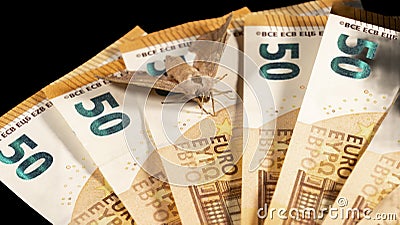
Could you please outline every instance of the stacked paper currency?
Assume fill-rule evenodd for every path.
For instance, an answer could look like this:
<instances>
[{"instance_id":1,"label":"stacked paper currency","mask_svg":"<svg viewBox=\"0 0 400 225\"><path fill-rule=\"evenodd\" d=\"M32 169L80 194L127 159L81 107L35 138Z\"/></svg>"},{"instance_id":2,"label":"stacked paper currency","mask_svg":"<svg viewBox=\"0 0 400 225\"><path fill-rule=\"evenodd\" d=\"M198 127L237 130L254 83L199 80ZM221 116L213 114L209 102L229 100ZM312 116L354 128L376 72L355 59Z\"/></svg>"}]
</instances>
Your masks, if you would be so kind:
<instances>
[{"instance_id":1,"label":"stacked paper currency","mask_svg":"<svg viewBox=\"0 0 400 225\"><path fill-rule=\"evenodd\" d=\"M399 17L383 15L365 10L359 1L345 0L317 0L276 8L255 11L245 6L216 17L192 21L149 33L138 25L111 45L77 68L50 83L0 117L0 151L1 181L20 198L52 224L156 224L160 225L247 224L395 224L399 224L400 146L400 99L400 26Z\"/></svg>"}]
</instances>

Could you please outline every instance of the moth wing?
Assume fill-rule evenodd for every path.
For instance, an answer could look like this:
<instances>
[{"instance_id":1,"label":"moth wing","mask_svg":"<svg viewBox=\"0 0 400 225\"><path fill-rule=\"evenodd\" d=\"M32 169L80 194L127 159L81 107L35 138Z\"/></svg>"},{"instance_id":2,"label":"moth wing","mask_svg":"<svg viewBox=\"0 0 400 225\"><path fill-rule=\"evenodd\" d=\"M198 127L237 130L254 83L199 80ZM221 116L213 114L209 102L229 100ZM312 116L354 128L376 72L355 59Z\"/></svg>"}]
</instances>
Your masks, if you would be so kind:
<instances>
[{"instance_id":1,"label":"moth wing","mask_svg":"<svg viewBox=\"0 0 400 225\"><path fill-rule=\"evenodd\" d=\"M218 28L212 31L199 36L191 45L188 50L196 55L194 60L193 65L202 75L206 75L212 77L216 75L221 57L226 45L226 42L229 36L227 31L231 21L232 17L232 13L230 13L226 18L225 22Z\"/></svg>"},{"instance_id":2,"label":"moth wing","mask_svg":"<svg viewBox=\"0 0 400 225\"><path fill-rule=\"evenodd\" d=\"M225 22L218 28L209 32L203 34L199 36L196 40L204 40L213 41L223 42L227 41L225 40L227 33L228 28L231 22L233 14L231 13L225 16ZM190 48L193 48L193 45L191 45Z\"/></svg>"},{"instance_id":3,"label":"moth wing","mask_svg":"<svg viewBox=\"0 0 400 225\"><path fill-rule=\"evenodd\" d=\"M158 89L170 92L178 92L183 93L182 89L176 86L178 84L174 81L170 80L165 76L163 75L156 77L150 75L145 71L122 71L106 76L98 76L98 78L104 79L114 83L125 84Z\"/></svg>"},{"instance_id":4,"label":"moth wing","mask_svg":"<svg viewBox=\"0 0 400 225\"><path fill-rule=\"evenodd\" d=\"M169 79L173 79L179 83L181 83L186 80L190 77L194 75L198 75L199 71L195 68L187 63L183 58L179 56L175 56L167 55L165 59L165 65L167 76Z\"/></svg>"}]
</instances>

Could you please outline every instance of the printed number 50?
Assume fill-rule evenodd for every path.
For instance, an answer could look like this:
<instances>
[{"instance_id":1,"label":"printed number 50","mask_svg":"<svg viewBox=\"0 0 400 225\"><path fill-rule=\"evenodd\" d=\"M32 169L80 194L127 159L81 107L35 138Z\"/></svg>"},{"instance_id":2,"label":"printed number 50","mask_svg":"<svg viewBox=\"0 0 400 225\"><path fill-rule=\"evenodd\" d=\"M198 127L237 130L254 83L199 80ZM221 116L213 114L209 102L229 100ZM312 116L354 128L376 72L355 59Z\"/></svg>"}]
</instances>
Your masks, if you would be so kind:
<instances>
[{"instance_id":1,"label":"printed number 50","mask_svg":"<svg viewBox=\"0 0 400 225\"><path fill-rule=\"evenodd\" d=\"M362 79L366 78L370 75L371 69L369 65L365 62L359 59L343 56L339 56L334 58L331 62L331 66L332 70L339 74L343 76L352 78L357 79ZM357 44L353 47L347 45L346 40L350 37L347 35L341 34L338 39L337 44L338 48L344 53L351 55L359 55L366 47L368 50L365 57L368 59L374 59L378 44L374 42L362 39L357 39ZM344 64L348 64L355 67L359 68L360 71L354 71L341 66Z\"/></svg>"},{"instance_id":2,"label":"printed number 50","mask_svg":"<svg viewBox=\"0 0 400 225\"><path fill-rule=\"evenodd\" d=\"M38 152L29 156L19 164L16 170L17 176L24 180L29 180L34 178L40 175L44 172L51 166L53 161L53 157L49 153L45 152ZM10 156L5 156L0 149L0 161L6 164L13 164L19 162L25 155L25 151L23 148L24 144L31 149L35 149L38 145L30 138L24 134L7 146L12 148L15 153ZM31 167L37 167L35 168L29 168Z\"/></svg>"},{"instance_id":3,"label":"printed number 50","mask_svg":"<svg viewBox=\"0 0 400 225\"><path fill-rule=\"evenodd\" d=\"M260 69L260 75L264 78L270 80L284 80L291 79L295 77L299 74L300 70L299 66L293 63L287 62L273 62L262 65ZM299 59L299 43L294 44L278 44L278 50L276 53L272 53L268 52L268 44L261 44L259 48L259 53L264 59L271 60L277 60L282 58L286 55L286 50L291 50L291 59ZM270 73L275 69L285 69L290 70L290 72L284 73Z\"/></svg>"},{"instance_id":4,"label":"printed number 50","mask_svg":"<svg viewBox=\"0 0 400 225\"><path fill-rule=\"evenodd\" d=\"M129 117L125 114L120 112L112 112L114 113L109 113L96 119L91 123L90 128L92 132L96 135L101 136L106 136L118 132L122 130L129 125L130 121ZM113 108L118 107L119 105L113 96L108 92L103 94L96 97L89 99L95 106L91 109L85 109L82 103L75 104L75 108L77 112L81 115L85 117L94 117L99 115L104 112L104 106L103 102L107 102ZM111 126L104 128L102 126L114 120L120 120L120 122Z\"/></svg>"}]
</instances>

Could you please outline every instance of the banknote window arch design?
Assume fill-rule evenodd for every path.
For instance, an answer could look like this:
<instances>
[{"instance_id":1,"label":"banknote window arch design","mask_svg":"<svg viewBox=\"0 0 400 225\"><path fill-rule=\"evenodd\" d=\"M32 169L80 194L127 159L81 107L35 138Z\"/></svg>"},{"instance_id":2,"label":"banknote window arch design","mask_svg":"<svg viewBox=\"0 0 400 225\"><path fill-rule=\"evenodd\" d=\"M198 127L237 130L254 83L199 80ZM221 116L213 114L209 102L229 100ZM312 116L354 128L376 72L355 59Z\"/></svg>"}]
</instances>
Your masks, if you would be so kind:
<instances>
[{"instance_id":1,"label":"banknote window arch design","mask_svg":"<svg viewBox=\"0 0 400 225\"><path fill-rule=\"evenodd\" d=\"M271 203L272 197L278 181L279 175L281 173L277 172L267 171L263 170L259 170L258 173L258 194L259 198L258 203L258 209L266 207L265 206L265 205L269 206ZM263 225L264 221L264 219L260 218L258 220L258 225Z\"/></svg>"},{"instance_id":2,"label":"banknote window arch design","mask_svg":"<svg viewBox=\"0 0 400 225\"><path fill-rule=\"evenodd\" d=\"M317 176L309 174L302 170L298 170L294 188L291 195L289 204L287 209L296 209L300 210L302 209L311 208L315 209L315 213L321 212L323 208L329 208L329 206L333 204L340 191L343 186L344 185L331 179ZM312 215L308 217L299 218L299 220L295 220L290 217L284 221L283 225L298 224L317 224L321 223L321 221L318 222L314 220Z\"/></svg>"},{"instance_id":3,"label":"banknote window arch design","mask_svg":"<svg viewBox=\"0 0 400 225\"><path fill-rule=\"evenodd\" d=\"M241 188L242 180L240 178L227 181L218 181L201 185L195 186L190 186L190 192L195 203L196 210L200 219L201 224L220 225L233 225L240 224L241 204Z\"/></svg>"}]
</instances>

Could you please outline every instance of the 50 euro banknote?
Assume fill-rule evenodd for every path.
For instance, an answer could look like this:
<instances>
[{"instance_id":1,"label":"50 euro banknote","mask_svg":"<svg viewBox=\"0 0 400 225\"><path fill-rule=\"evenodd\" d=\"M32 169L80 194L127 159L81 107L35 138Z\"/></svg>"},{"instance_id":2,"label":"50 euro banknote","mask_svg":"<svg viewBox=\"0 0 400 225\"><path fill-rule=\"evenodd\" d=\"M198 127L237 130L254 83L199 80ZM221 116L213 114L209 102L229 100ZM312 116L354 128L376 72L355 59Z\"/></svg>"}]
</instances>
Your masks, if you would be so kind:
<instances>
[{"instance_id":1,"label":"50 euro banknote","mask_svg":"<svg viewBox=\"0 0 400 225\"><path fill-rule=\"evenodd\" d=\"M134 220L125 207L118 198L83 146L76 137L52 102L46 97L43 91L39 91L0 117L1 125L1 149L0 153L2 173L1 181L30 206L50 222L56 224L108 223L123 224L134 224ZM74 70L70 74L86 71L99 66L107 60L113 60L122 56L118 47L123 42L142 34L141 27L135 27L125 35L98 54Z\"/></svg>"},{"instance_id":2,"label":"50 euro banknote","mask_svg":"<svg viewBox=\"0 0 400 225\"><path fill-rule=\"evenodd\" d=\"M245 17L244 28L244 52L248 57L244 62L244 76L247 84L244 88L244 104L250 119L245 127L249 140L244 147L243 160L242 183L255 185L242 185L242 222L248 224L263 224L266 206L270 204L290 140L311 72L330 9L334 1L312 1L281 8L251 13ZM251 91L258 94L252 96Z\"/></svg>"},{"instance_id":3,"label":"50 euro banknote","mask_svg":"<svg viewBox=\"0 0 400 225\"><path fill-rule=\"evenodd\" d=\"M234 127L240 128L241 117L237 110L241 104L236 104L238 97L238 73L241 63L238 49L242 49L242 27L240 23L242 16L250 12L247 8L243 8L232 12L231 22L227 21L229 14L220 17L194 22L171 28L143 37L140 41L128 43L120 48L128 71L146 70L149 76L162 76L166 72L166 67L163 62L167 56L182 56L189 64L193 63L188 48L200 37L223 27L228 22L227 27L229 36L226 47L221 57L222 62L230 61L222 67L218 67L217 76L227 74L219 84L215 85L216 94L214 95L216 116L211 116L201 111L197 105L189 102L185 104L162 104L166 97L158 94L155 90L150 90L144 95L136 91L135 98L125 98L126 102L140 102L145 112L141 112L144 117L167 175L167 181L170 185L183 224L211 224L216 222L229 223L240 221L240 189L241 185L240 172L241 168L239 160L242 151L240 143L233 149L229 145ZM127 92L134 92L140 87L134 86L128 86ZM224 202L224 199L233 199L228 203ZM153 52L153 55L146 55L145 52ZM204 107L208 108L212 105L207 103ZM223 204L216 209L216 204ZM218 182L216 177L222 177ZM231 205L228 211L225 207ZM225 195L223 199L218 196ZM214 211L219 213L213 215ZM226 54L227 49L230 54ZM225 91L226 87L230 91ZM155 65L158 69L154 70ZM225 176L221 174L230 174ZM134 151L138 152L139 148Z\"/></svg>"},{"instance_id":4,"label":"50 euro banknote","mask_svg":"<svg viewBox=\"0 0 400 225\"><path fill-rule=\"evenodd\" d=\"M368 145L374 132L386 115L388 108L393 104L400 85L398 61L400 56L399 52L394 49L399 49L399 24L395 22L398 17L387 17L366 11L360 8L350 6L340 3L334 3L330 12L308 84L280 174L275 191L268 209L268 213L264 224L284 224L313 222L320 225L326 214L320 212L332 205L341 189ZM317 212L311 217L302 217L295 214L305 209L312 209Z\"/></svg>"},{"instance_id":5,"label":"50 euro banknote","mask_svg":"<svg viewBox=\"0 0 400 225\"><path fill-rule=\"evenodd\" d=\"M356 224L362 219L375 209L378 204L390 193L400 185L400 131L398 128L400 124L400 98L397 96L397 100L389 110L387 115L379 127L370 143L345 183L332 207L336 210L335 215L327 216L324 220L323 224Z\"/></svg>"},{"instance_id":6,"label":"50 euro banknote","mask_svg":"<svg viewBox=\"0 0 400 225\"><path fill-rule=\"evenodd\" d=\"M134 220L114 192L100 171L53 104L45 97L44 93L40 91L18 105L1 117L1 145L0 158L2 171L0 180L5 184L18 196L50 222L56 224L108 223L129 224L134 224Z\"/></svg>"},{"instance_id":7,"label":"50 euro banknote","mask_svg":"<svg viewBox=\"0 0 400 225\"><path fill-rule=\"evenodd\" d=\"M249 140L244 149L242 178L243 184L252 184L242 186L242 221L246 224L262 224L263 220L260 211L265 205L269 205L278 179L299 111L319 46L328 15L306 16L270 14L264 14L250 15L246 17L244 31L244 53L250 57L244 62L245 72L245 80L250 84L244 88L244 104L250 119L245 128L249 136ZM252 92L259 93L252 96Z\"/></svg>"}]
</instances>

